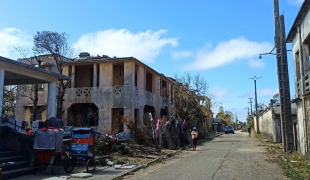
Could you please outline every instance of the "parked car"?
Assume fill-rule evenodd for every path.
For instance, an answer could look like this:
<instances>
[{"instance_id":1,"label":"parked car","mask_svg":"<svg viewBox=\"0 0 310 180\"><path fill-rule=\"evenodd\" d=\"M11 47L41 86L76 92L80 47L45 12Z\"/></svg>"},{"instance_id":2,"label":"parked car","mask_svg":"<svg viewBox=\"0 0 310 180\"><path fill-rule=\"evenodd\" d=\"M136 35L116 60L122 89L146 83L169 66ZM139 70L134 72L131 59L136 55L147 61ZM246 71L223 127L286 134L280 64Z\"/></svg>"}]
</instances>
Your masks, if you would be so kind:
<instances>
[{"instance_id":1,"label":"parked car","mask_svg":"<svg viewBox=\"0 0 310 180\"><path fill-rule=\"evenodd\" d=\"M133 141L133 137L132 137L131 133L127 132L121 132L117 134L116 133L116 137L115 135L117 142L124 143L131 143Z\"/></svg>"},{"instance_id":2,"label":"parked car","mask_svg":"<svg viewBox=\"0 0 310 180\"><path fill-rule=\"evenodd\" d=\"M230 133L231 133L235 134L234 129L234 127L232 126L226 126L225 130L225 134Z\"/></svg>"}]
</instances>

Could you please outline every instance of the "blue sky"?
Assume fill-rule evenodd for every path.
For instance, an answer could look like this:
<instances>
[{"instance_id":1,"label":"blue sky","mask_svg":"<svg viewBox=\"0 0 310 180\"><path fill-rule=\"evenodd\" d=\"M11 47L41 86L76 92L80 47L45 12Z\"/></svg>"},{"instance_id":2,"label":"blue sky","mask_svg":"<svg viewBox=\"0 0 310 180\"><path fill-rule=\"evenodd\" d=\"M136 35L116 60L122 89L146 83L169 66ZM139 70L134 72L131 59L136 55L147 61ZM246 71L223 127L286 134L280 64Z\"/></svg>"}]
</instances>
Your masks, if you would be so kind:
<instances>
[{"instance_id":1,"label":"blue sky","mask_svg":"<svg viewBox=\"0 0 310 180\"><path fill-rule=\"evenodd\" d=\"M278 92L277 70L275 56L269 55L259 59L257 54L269 52L274 46L273 38L274 34L273 0L198 0L194 1L166 0L109 0L85 0L81 1L71 0L42 0L38 1L32 0L23 1L17 0L0 0L0 56L16 59L20 57L13 47L17 45L29 50L28 56L31 56L32 36L38 31L46 30L61 32L65 32L70 35L69 44L74 47L76 55L82 51L86 51L94 55L105 55L121 57L134 56L159 72L171 77L176 74L181 75L188 72L195 76L198 72L210 85L209 91L214 97L213 101L223 104L224 109L237 114L239 120L245 121L249 105L249 97L254 97L254 82L250 78L257 76L263 77L257 81L258 102L267 105L274 94ZM280 12L285 14L286 33L288 33L298 12L303 0L280 0ZM290 52L288 52L289 71L291 88L291 97L295 96L294 79L294 69ZM218 106L213 108L214 113L218 114ZM291 43L286 47L291 50Z\"/></svg>"}]
</instances>

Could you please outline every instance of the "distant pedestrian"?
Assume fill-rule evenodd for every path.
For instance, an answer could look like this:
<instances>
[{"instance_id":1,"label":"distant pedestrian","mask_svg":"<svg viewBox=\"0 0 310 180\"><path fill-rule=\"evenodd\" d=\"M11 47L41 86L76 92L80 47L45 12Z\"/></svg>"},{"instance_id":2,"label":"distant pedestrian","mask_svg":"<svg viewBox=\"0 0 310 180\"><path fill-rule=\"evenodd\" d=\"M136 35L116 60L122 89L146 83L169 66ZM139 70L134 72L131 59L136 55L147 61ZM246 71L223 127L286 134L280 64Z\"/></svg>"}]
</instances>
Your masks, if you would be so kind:
<instances>
[{"instance_id":1,"label":"distant pedestrian","mask_svg":"<svg viewBox=\"0 0 310 180\"><path fill-rule=\"evenodd\" d=\"M246 128L248 129L248 132L250 138L251 136L251 127Z\"/></svg>"},{"instance_id":2,"label":"distant pedestrian","mask_svg":"<svg viewBox=\"0 0 310 180\"><path fill-rule=\"evenodd\" d=\"M191 133L192 145L194 152L196 150L197 140L198 135L198 131L197 131L196 127L193 127L193 131Z\"/></svg>"}]
</instances>

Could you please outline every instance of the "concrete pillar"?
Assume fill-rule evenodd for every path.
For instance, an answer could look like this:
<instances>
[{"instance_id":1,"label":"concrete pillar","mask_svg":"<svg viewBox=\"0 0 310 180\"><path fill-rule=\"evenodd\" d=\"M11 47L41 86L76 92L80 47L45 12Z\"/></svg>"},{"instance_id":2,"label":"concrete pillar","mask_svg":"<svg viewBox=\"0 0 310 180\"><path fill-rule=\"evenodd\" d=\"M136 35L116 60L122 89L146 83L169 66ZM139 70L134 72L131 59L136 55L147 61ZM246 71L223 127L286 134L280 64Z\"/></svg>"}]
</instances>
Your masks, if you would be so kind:
<instances>
[{"instance_id":1,"label":"concrete pillar","mask_svg":"<svg viewBox=\"0 0 310 180\"><path fill-rule=\"evenodd\" d=\"M144 90L145 90L145 75L146 77L145 72L145 68L142 66L138 66L138 88Z\"/></svg>"},{"instance_id":2,"label":"concrete pillar","mask_svg":"<svg viewBox=\"0 0 310 180\"><path fill-rule=\"evenodd\" d=\"M3 95L4 91L3 93L4 89L4 78L5 72L4 70L0 70L0 117L2 117L2 107L3 99Z\"/></svg>"},{"instance_id":3,"label":"concrete pillar","mask_svg":"<svg viewBox=\"0 0 310 180\"><path fill-rule=\"evenodd\" d=\"M94 64L93 67L93 87L97 87L97 64Z\"/></svg>"},{"instance_id":4,"label":"concrete pillar","mask_svg":"<svg viewBox=\"0 0 310 180\"><path fill-rule=\"evenodd\" d=\"M71 83L71 88L74 88L75 86L75 65L72 65L72 70Z\"/></svg>"},{"instance_id":5,"label":"concrete pillar","mask_svg":"<svg viewBox=\"0 0 310 180\"><path fill-rule=\"evenodd\" d=\"M56 83L54 82L50 83L48 83L48 89L47 106L47 119L52 118L50 117L55 117L56 111Z\"/></svg>"},{"instance_id":6,"label":"concrete pillar","mask_svg":"<svg viewBox=\"0 0 310 180\"><path fill-rule=\"evenodd\" d=\"M100 71L99 86L102 87L108 87L113 85L113 64L111 63L100 63L100 68L99 73Z\"/></svg>"}]
</instances>

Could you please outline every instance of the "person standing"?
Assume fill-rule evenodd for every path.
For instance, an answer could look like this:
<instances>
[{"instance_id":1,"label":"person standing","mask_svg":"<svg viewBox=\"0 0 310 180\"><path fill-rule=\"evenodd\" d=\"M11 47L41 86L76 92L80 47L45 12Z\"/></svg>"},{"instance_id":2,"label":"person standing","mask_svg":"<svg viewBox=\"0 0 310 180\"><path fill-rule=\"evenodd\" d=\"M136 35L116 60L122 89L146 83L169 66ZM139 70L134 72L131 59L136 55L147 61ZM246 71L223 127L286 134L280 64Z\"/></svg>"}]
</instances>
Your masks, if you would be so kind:
<instances>
[{"instance_id":1,"label":"person standing","mask_svg":"<svg viewBox=\"0 0 310 180\"><path fill-rule=\"evenodd\" d=\"M193 129L191 133L192 145L194 152L196 150L197 140L198 135L198 131L197 131L196 127L193 127Z\"/></svg>"}]
</instances>

